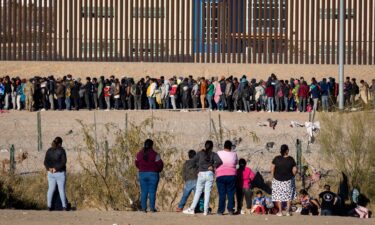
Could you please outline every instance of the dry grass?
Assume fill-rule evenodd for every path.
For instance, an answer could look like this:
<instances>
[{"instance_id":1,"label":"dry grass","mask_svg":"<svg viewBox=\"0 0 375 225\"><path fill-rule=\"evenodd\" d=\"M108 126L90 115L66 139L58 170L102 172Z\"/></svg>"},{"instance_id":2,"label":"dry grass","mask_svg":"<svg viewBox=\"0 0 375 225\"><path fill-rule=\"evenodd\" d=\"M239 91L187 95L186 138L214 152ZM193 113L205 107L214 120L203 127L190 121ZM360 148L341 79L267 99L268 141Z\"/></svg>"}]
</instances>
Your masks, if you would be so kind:
<instances>
[{"instance_id":1,"label":"dry grass","mask_svg":"<svg viewBox=\"0 0 375 225\"><path fill-rule=\"evenodd\" d=\"M343 173L348 176L350 188L357 188L374 203L375 201L375 174L375 114L370 112L358 112L360 113L340 114L324 114L320 116L322 127L319 141L326 160L331 161L338 173Z\"/></svg>"}]
</instances>

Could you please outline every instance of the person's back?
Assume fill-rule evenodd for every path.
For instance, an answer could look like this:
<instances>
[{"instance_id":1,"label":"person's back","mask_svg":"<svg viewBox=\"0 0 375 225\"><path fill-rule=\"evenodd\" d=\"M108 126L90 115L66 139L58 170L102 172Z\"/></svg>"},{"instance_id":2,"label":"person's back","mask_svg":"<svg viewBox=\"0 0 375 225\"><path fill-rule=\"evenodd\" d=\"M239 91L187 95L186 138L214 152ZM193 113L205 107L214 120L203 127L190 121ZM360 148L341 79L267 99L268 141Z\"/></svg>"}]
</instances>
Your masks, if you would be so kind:
<instances>
[{"instance_id":1,"label":"person's back","mask_svg":"<svg viewBox=\"0 0 375 225\"><path fill-rule=\"evenodd\" d=\"M337 195L334 193L330 191L330 186L328 185L326 185L324 186L325 190L319 194L319 197L321 205L321 215L326 216L333 215L335 204L336 206L337 199Z\"/></svg>"},{"instance_id":2,"label":"person's back","mask_svg":"<svg viewBox=\"0 0 375 225\"><path fill-rule=\"evenodd\" d=\"M223 151L218 151L217 155L219 156L222 161L222 165L216 169L216 175L217 177L224 176L229 176L236 175L236 172L237 156L236 152L230 152L222 150Z\"/></svg>"}]
</instances>

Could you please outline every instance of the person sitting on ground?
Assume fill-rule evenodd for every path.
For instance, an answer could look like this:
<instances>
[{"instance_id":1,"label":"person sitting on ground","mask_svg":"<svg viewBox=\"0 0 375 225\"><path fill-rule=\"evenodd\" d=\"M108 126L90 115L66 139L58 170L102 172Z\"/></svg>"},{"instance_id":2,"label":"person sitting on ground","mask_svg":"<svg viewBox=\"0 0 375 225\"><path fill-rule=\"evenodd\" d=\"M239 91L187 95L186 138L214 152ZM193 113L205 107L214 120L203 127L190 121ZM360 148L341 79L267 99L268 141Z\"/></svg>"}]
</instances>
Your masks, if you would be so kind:
<instances>
[{"instance_id":1,"label":"person sitting on ground","mask_svg":"<svg viewBox=\"0 0 375 225\"><path fill-rule=\"evenodd\" d=\"M184 164L182 172L182 177L185 183L183 193L183 195L180 201L176 210L176 212L182 212L185 205L192 191L195 192L197 180L198 168L194 160L192 159L196 156L196 152L195 150L191 150L187 153L189 158Z\"/></svg>"},{"instance_id":2,"label":"person sitting on ground","mask_svg":"<svg viewBox=\"0 0 375 225\"><path fill-rule=\"evenodd\" d=\"M310 213L315 216L319 215L319 211L320 205L318 201L309 196L308 192L304 189L303 189L299 191L300 197L299 199L302 206L301 216L302 215L309 215Z\"/></svg>"},{"instance_id":3,"label":"person sitting on ground","mask_svg":"<svg viewBox=\"0 0 375 225\"><path fill-rule=\"evenodd\" d=\"M256 196L257 196L253 201L253 206L251 210L251 213L261 214L262 212L263 216L266 212L266 208L265 210L266 203L264 195L263 197L263 192L259 190L259 191L256 192Z\"/></svg>"},{"instance_id":4,"label":"person sitting on ground","mask_svg":"<svg viewBox=\"0 0 375 225\"><path fill-rule=\"evenodd\" d=\"M243 200L245 197L246 204L246 208L245 212L250 214L251 204L252 193L251 188L251 183L254 179L255 177L255 173L248 167L245 165L247 164L245 159L241 158L239 161L239 167L237 170L237 188L236 192L237 200L237 214L241 213L242 208Z\"/></svg>"},{"instance_id":5,"label":"person sitting on ground","mask_svg":"<svg viewBox=\"0 0 375 225\"><path fill-rule=\"evenodd\" d=\"M321 203L321 216L329 216L333 215L334 208L336 204L338 199L336 194L330 191L330 185L327 185L327 183L324 187L324 191L319 194L319 198Z\"/></svg>"}]
</instances>

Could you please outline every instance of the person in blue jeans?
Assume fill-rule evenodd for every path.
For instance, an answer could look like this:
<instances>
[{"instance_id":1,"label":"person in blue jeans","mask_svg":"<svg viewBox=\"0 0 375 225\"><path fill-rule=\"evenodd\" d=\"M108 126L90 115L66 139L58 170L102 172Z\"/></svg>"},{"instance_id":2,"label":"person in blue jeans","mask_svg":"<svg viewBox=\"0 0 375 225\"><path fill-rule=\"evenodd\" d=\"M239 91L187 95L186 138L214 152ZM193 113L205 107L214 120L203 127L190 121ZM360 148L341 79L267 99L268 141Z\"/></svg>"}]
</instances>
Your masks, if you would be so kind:
<instances>
[{"instance_id":1,"label":"person in blue jeans","mask_svg":"<svg viewBox=\"0 0 375 225\"><path fill-rule=\"evenodd\" d=\"M151 139L147 139L144 144L144 147L137 154L135 164L139 171L139 180L141 191L141 207L143 212L147 212L147 200L149 199L150 212L157 212L156 207L155 209L156 194L159 181L159 174L163 169L164 164L159 155L153 148L153 142Z\"/></svg>"},{"instance_id":2,"label":"person in blue jeans","mask_svg":"<svg viewBox=\"0 0 375 225\"><path fill-rule=\"evenodd\" d=\"M66 165L67 159L65 150L62 147L62 142L63 142L61 137L56 137L53 142L51 147L46 153L44 161L44 165L48 173L48 185L47 200L47 204L49 211L53 211L52 204L52 199L57 185L62 205L63 210L67 211L67 201L65 192L66 174Z\"/></svg>"},{"instance_id":3,"label":"person in blue jeans","mask_svg":"<svg viewBox=\"0 0 375 225\"><path fill-rule=\"evenodd\" d=\"M182 172L182 177L185 182L183 193L183 195L180 201L176 210L176 212L182 212L183 209L191 193L191 192L195 192L197 181L198 168L196 164L193 159L196 155L196 151L192 150L191 149L188 153L189 160L187 160L184 164Z\"/></svg>"},{"instance_id":4,"label":"person in blue jeans","mask_svg":"<svg viewBox=\"0 0 375 225\"><path fill-rule=\"evenodd\" d=\"M204 190L204 214L205 216L209 214L209 205L210 195L212 188L214 180L214 170L222 164L222 162L218 155L212 151L213 147L213 142L209 140L205 144L205 149L199 152L192 160L198 165L198 170L199 170L196 188L196 192L195 192L193 201L190 207L182 212L185 214L191 214L191 215L195 214L195 209Z\"/></svg>"}]
</instances>

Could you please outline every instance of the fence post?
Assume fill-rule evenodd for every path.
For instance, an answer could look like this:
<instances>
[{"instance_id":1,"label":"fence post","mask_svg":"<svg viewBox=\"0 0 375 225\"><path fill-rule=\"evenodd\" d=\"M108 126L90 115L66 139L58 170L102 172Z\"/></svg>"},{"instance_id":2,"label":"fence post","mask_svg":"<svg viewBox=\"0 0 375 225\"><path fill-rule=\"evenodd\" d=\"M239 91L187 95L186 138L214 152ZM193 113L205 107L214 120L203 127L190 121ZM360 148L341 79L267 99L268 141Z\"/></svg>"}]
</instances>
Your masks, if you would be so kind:
<instances>
[{"instance_id":1,"label":"fence post","mask_svg":"<svg viewBox=\"0 0 375 225\"><path fill-rule=\"evenodd\" d=\"M39 110L37 113L37 134L38 144L37 142L38 146L38 151L41 151L42 149L42 135L41 120L41 113Z\"/></svg>"},{"instance_id":2,"label":"fence post","mask_svg":"<svg viewBox=\"0 0 375 225\"><path fill-rule=\"evenodd\" d=\"M128 132L128 113L126 113L125 116L125 134L129 133Z\"/></svg>"},{"instance_id":3,"label":"fence post","mask_svg":"<svg viewBox=\"0 0 375 225\"><path fill-rule=\"evenodd\" d=\"M99 151L99 147L97 137L97 124L96 115L96 111L94 111L94 129L95 141L96 149L96 153L97 155Z\"/></svg>"},{"instance_id":4,"label":"fence post","mask_svg":"<svg viewBox=\"0 0 375 225\"><path fill-rule=\"evenodd\" d=\"M212 124L211 115L211 110L208 109L209 115L209 137L210 139L212 133L211 122Z\"/></svg>"},{"instance_id":5,"label":"fence post","mask_svg":"<svg viewBox=\"0 0 375 225\"><path fill-rule=\"evenodd\" d=\"M108 171L109 151L108 142L106 139L105 144L105 176L107 179L108 175Z\"/></svg>"},{"instance_id":6,"label":"fence post","mask_svg":"<svg viewBox=\"0 0 375 225\"><path fill-rule=\"evenodd\" d=\"M221 114L218 115L219 123L219 134L220 146L223 145L223 132L221 120Z\"/></svg>"},{"instance_id":7,"label":"fence post","mask_svg":"<svg viewBox=\"0 0 375 225\"><path fill-rule=\"evenodd\" d=\"M297 166L299 173L301 177L302 183L302 187L305 188L305 172L306 172L303 166L302 159L302 151L301 140L297 139L296 142L296 150Z\"/></svg>"},{"instance_id":8,"label":"fence post","mask_svg":"<svg viewBox=\"0 0 375 225\"><path fill-rule=\"evenodd\" d=\"M13 175L15 171L15 149L14 145L11 145L10 152L10 166L9 170L10 174L12 174Z\"/></svg>"}]
</instances>

